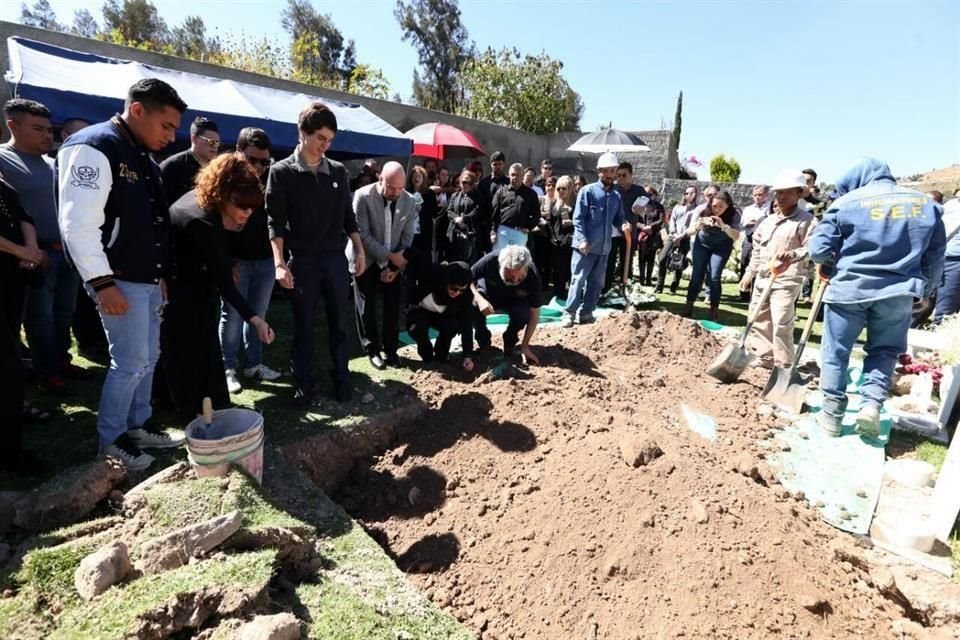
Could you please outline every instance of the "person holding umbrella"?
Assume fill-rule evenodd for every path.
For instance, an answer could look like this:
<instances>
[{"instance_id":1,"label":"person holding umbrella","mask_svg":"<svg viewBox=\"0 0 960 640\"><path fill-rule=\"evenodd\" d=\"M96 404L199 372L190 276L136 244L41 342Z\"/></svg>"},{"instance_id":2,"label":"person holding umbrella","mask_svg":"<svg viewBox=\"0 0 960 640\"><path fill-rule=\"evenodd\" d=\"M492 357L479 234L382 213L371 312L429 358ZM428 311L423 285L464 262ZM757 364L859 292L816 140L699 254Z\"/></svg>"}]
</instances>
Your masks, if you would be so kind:
<instances>
[{"instance_id":1,"label":"person holding umbrella","mask_svg":"<svg viewBox=\"0 0 960 640\"><path fill-rule=\"evenodd\" d=\"M607 152L600 156L597 165L598 181L583 188L577 197L573 216L574 228L572 243L574 249L571 264L572 279L567 302L563 312L562 327L571 327L578 313L578 320L582 325L594 321L593 313L603 287L607 262L612 247L611 228L617 225L624 234L630 233L630 225L625 222L620 195L614 188L614 180L619 163L615 154Z\"/></svg>"}]
</instances>

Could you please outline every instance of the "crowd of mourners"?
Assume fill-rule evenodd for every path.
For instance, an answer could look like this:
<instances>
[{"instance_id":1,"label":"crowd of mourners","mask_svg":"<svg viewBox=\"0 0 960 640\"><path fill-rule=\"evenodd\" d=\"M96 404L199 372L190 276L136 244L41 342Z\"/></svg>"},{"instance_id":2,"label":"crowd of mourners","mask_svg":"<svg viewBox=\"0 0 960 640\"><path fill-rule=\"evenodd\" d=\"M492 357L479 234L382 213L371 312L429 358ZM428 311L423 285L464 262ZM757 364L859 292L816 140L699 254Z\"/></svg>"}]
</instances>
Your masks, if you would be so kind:
<instances>
[{"instance_id":1,"label":"crowd of mourners","mask_svg":"<svg viewBox=\"0 0 960 640\"><path fill-rule=\"evenodd\" d=\"M830 435L840 435L849 352L864 326L869 330L860 425L869 433L886 395L896 356L903 352L915 304L937 321L960 308L960 200L899 188L885 163L867 158L838 180L835 192L819 194L813 169L781 171L769 185L754 188L753 204L741 210L727 190L688 186L675 206L665 209L654 186L634 184L633 166L606 152L597 159L595 177L556 175L548 158L536 170L493 153L487 169L478 159L460 167L367 161L355 177L327 154L338 132L335 113L318 101L299 113L297 149L276 162L267 132L250 126L237 132L235 150L223 150L217 122L200 116L190 124L190 147L157 163L153 157L174 141L186 106L172 86L149 78L130 86L123 112L102 123L63 120L54 157L54 115L40 102L13 98L3 108L11 140L0 147L0 360L0 420L6 440L0 461L4 470L36 470L42 463L20 448L23 423L47 420L49 413L25 400L26 383L32 381L53 395L93 373L70 362L71 330L82 356L108 365L97 412L99 450L138 471L155 460L144 449L178 447L183 441L155 424L152 409L161 405L189 419L199 414L204 397L223 409L248 380L278 380L284 374L264 364L263 351L276 337L266 318L277 285L293 314L289 368L294 406L306 410L324 397L313 366L317 327L325 328L333 399L345 403L353 398L348 373L350 323L354 321L369 362L376 369L405 366L398 352L403 328L415 343L421 366L444 366L459 339L458 365L471 372L483 352L494 349L488 316L503 316L502 353L531 365L540 363L532 345L544 305L558 306L563 327L593 322L600 297L633 282L678 294L683 271L690 269L683 315L689 317L705 286L709 319L718 320L723 273L733 254L739 254L739 292L756 321L749 337L759 367L791 366L797 301L810 301L814 279L827 283L821 378L824 403L819 422Z\"/></svg>"}]
</instances>

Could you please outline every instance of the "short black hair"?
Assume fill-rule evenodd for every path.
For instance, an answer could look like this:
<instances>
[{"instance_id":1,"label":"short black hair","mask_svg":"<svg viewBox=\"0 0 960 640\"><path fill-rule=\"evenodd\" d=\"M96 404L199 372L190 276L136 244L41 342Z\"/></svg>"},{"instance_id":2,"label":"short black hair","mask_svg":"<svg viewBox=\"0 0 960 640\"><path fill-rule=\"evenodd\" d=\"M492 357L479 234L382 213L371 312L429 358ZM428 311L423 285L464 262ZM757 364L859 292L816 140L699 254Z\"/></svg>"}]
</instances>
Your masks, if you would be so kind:
<instances>
[{"instance_id":1,"label":"short black hair","mask_svg":"<svg viewBox=\"0 0 960 640\"><path fill-rule=\"evenodd\" d=\"M938 190L931 190L926 193L931 196L933 200L939 204L943 204L943 197L944 197L942 192Z\"/></svg>"},{"instance_id":2,"label":"short black hair","mask_svg":"<svg viewBox=\"0 0 960 640\"><path fill-rule=\"evenodd\" d=\"M546 158L541 161L540 165L542 166L546 164L550 165L552 168L553 163L551 159L550 158Z\"/></svg>"},{"instance_id":3,"label":"short black hair","mask_svg":"<svg viewBox=\"0 0 960 640\"><path fill-rule=\"evenodd\" d=\"M200 135L211 131L219 134L219 130L218 125L214 121L202 116L197 116L190 126L190 135L193 136Z\"/></svg>"},{"instance_id":4,"label":"short black hair","mask_svg":"<svg viewBox=\"0 0 960 640\"><path fill-rule=\"evenodd\" d=\"M818 176L817 172L814 169L810 168L806 168L808 169L803 169L801 173L804 174L808 174L812 176L815 182L817 180Z\"/></svg>"},{"instance_id":5,"label":"short black hair","mask_svg":"<svg viewBox=\"0 0 960 640\"><path fill-rule=\"evenodd\" d=\"M499 161L505 162L506 161L504 153L501 151L495 151L490 157L490 162Z\"/></svg>"},{"instance_id":6,"label":"short black hair","mask_svg":"<svg viewBox=\"0 0 960 640\"><path fill-rule=\"evenodd\" d=\"M633 167L631 163L626 161L622 161L617 165L617 170L625 170L632 175L633 173Z\"/></svg>"},{"instance_id":7,"label":"short black hair","mask_svg":"<svg viewBox=\"0 0 960 640\"><path fill-rule=\"evenodd\" d=\"M52 114L50 110L43 104L33 100L18 98L14 98L5 103L3 109L4 116L8 119L21 115L31 115L44 118L51 118Z\"/></svg>"},{"instance_id":8,"label":"short black hair","mask_svg":"<svg viewBox=\"0 0 960 640\"><path fill-rule=\"evenodd\" d=\"M271 142L269 137L265 131L259 128L251 127L245 127L239 132L237 142L237 150L242 151L251 146L261 150L269 151L271 146Z\"/></svg>"},{"instance_id":9,"label":"short black hair","mask_svg":"<svg viewBox=\"0 0 960 640\"><path fill-rule=\"evenodd\" d=\"M128 108L135 102L139 102L148 110L154 110L166 107L172 107L182 114L187 109L187 105L180 97L174 88L165 82L156 78L146 78L138 81L129 88L124 108Z\"/></svg>"},{"instance_id":10,"label":"short black hair","mask_svg":"<svg viewBox=\"0 0 960 640\"><path fill-rule=\"evenodd\" d=\"M337 121L336 116L330 108L325 104L316 100L300 112L298 119L298 128L304 133L311 134L325 127L336 133L337 131Z\"/></svg>"}]
</instances>

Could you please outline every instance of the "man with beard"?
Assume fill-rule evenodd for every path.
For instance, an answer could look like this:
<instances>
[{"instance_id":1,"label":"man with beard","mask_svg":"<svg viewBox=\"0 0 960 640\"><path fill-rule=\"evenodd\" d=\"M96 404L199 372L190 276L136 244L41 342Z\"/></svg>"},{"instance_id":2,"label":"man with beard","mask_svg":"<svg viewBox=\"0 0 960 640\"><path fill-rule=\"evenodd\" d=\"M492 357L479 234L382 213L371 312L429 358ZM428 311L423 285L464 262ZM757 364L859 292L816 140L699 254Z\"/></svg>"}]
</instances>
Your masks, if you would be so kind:
<instances>
[{"instance_id":1,"label":"man with beard","mask_svg":"<svg viewBox=\"0 0 960 640\"><path fill-rule=\"evenodd\" d=\"M572 243L574 250L571 265L572 278L567 302L563 315L562 326L571 327L579 311L578 321L583 325L594 321L593 313L603 286L607 262L612 246L611 229L615 226L620 228L624 234L630 233L630 224L625 222L620 195L614 188L614 181L619 161L613 153L602 154L597 162L598 181L581 189L578 195L573 216L574 232Z\"/></svg>"},{"instance_id":2,"label":"man with beard","mask_svg":"<svg viewBox=\"0 0 960 640\"><path fill-rule=\"evenodd\" d=\"M529 346L538 325L542 298L542 281L532 261L532 255L525 246L511 245L501 251L486 255L472 267L474 284L473 293L476 303L474 310L477 341L482 349L489 349L491 342L491 333L485 323L485 317L497 311L508 315L509 323L503 335L503 347L505 355L510 356L515 353L521 329L525 329L521 345L521 354L525 361L539 364L539 360Z\"/></svg>"}]
</instances>

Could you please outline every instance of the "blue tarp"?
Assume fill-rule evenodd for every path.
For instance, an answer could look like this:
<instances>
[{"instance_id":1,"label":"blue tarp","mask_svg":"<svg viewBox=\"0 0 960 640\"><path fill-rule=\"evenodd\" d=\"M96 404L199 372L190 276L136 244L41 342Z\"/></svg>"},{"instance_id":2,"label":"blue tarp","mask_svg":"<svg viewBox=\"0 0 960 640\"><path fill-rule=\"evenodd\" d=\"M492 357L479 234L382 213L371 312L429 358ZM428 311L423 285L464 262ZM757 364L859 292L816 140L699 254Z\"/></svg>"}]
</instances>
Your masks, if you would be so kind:
<instances>
[{"instance_id":1,"label":"blue tarp","mask_svg":"<svg viewBox=\"0 0 960 640\"><path fill-rule=\"evenodd\" d=\"M59 124L70 118L81 118L90 122L100 122L121 111L128 88L138 80L151 77L159 78L174 87L190 107L183 117L178 139L188 139L190 121L201 114L217 121L224 144L234 144L239 130L249 125L266 130L276 149L291 149L297 145L297 115L306 105L320 99L336 113L339 131L330 150L333 157L406 156L412 153L412 140L362 106L319 97L163 68L132 61L85 53L19 37L11 37L6 40L11 64L5 75L13 96L37 100L52 110L54 123Z\"/></svg>"}]
</instances>

